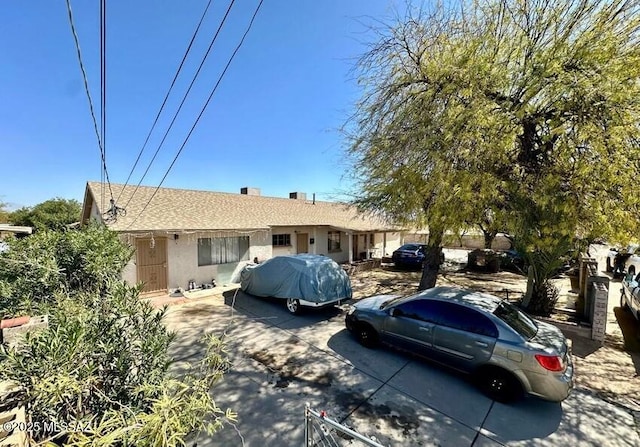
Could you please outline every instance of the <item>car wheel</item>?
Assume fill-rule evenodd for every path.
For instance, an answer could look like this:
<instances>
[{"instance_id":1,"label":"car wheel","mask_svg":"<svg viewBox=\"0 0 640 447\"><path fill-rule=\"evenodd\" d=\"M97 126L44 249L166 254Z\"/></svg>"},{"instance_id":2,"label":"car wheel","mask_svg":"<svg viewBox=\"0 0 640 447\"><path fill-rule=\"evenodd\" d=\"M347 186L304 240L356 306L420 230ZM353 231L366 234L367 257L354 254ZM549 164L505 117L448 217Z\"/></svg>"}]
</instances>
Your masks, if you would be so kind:
<instances>
[{"instance_id":1,"label":"car wheel","mask_svg":"<svg viewBox=\"0 0 640 447\"><path fill-rule=\"evenodd\" d=\"M481 389L487 396L496 401L504 403L512 402L520 398L523 393L522 387L518 380L510 373L500 368L488 368L480 371L479 381Z\"/></svg>"},{"instance_id":2,"label":"car wheel","mask_svg":"<svg viewBox=\"0 0 640 447\"><path fill-rule=\"evenodd\" d=\"M359 324L355 329L356 337L360 343L367 348L371 348L375 347L378 343L378 335L376 331L370 325L366 324Z\"/></svg>"},{"instance_id":3,"label":"car wheel","mask_svg":"<svg viewBox=\"0 0 640 447\"><path fill-rule=\"evenodd\" d=\"M300 303L298 299L291 298L287 298L286 305L289 312L295 315L298 315L301 311L301 307Z\"/></svg>"},{"instance_id":4,"label":"car wheel","mask_svg":"<svg viewBox=\"0 0 640 447\"><path fill-rule=\"evenodd\" d=\"M611 259L609 258L607 258L606 265L606 272L613 272L613 266L611 264Z\"/></svg>"}]
</instances>

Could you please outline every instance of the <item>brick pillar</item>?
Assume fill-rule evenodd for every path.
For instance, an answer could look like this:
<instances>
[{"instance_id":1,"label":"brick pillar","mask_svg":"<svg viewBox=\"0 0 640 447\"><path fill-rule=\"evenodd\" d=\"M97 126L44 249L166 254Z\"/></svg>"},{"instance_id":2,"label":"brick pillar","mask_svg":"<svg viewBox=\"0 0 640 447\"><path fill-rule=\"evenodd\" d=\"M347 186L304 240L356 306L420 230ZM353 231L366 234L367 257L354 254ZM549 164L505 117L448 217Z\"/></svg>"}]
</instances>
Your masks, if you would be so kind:
<instances>
[{"instance_id":1,"label":"brick pillar","mask_svg":"<svg viewBox=\"0 0 640 447\"><path fill-rule=\"evenodd\" d=\"M604 343L606 329L608 302L608 290L604 283L598 282L592 283L593 301L593 310L592 333L591 338L600 343Z\"/></svg>"}]
</instances>

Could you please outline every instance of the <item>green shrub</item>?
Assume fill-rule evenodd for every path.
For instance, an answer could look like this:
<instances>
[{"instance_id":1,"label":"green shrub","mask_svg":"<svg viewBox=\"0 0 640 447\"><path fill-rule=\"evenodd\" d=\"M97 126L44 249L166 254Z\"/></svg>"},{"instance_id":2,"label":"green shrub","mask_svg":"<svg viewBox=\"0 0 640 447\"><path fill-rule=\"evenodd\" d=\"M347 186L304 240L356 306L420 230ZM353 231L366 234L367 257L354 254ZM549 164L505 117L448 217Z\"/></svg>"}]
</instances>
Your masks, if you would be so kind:
<instances>
[{"instance_id":1,"label":"green shrub","mask_svg":"<svg viewBox=\"0 0 640 447\"><path fill-rule=\"evenodd\" d=\"M37 441L53 437L64 440L65 444L77 442L82 445L180 445L185 436L195 431L206 430L212 432L221 426L223 420L233 420L234 413L220 411L209 394L210 389L228 367L222 343L214 337L209 337L206 356L198 366L179 378L167 374L171 361L166 352L174 337L161 322L165 312L154 309L146 302L139 299L139 289L115 282L102 297L95 292L60 298L54 307L46 330L29 333L22 344L15 349L0 348L0 379L13 381L24 386L19 398L34 421L48 421L62 424L74 421L91 428L81 433L58 433L41 430L32 432L31 436ZM157 444L153 439L165 439Z\"/></svg>"},{"instance_id":2,"label":"green shrub","mask_svg":"<svg viewBox=\"0 0 640 447\"><path fill-rule=\"evenodd\" d=\"M43 230L27 238L9 240L9 249L0 254L0 317L5 318L24 313L46 313L49 306L54 304L56 294L65 291L70 295L96 290L100 292L104 291L108 283L119 280L122 270L133 255L133 249L120 240L117 234L100 225L90 225L81 230L60 232Z\"/></svg>"},{"instance_id":3,"label":"green shrub","mask_svg":"<svg viewBox=\"0 0 640 447\"><path fill-rule=\"evenodd\" d=\"M120 280L120 273L132 255L131 249L105 227L91 226L81 231L52 232L44 230L29 238L11 242L9 250L0 255L0 316L11 316L21 313L48 313L49 328L27 334L23 341L15 348L0 347L0 380L11 380L22 386L17 397L25 406L32 421L46 421L59 425L77 423L83 430L55 431L52 425L33 430L29 435L36 443L51 440L58 444L82 446L184 446L188 436L203 430L213 433L226 421L234 421L235 413L217 407L210 393L212 385L221 378L228 367L223 342L212 336L207 336L205 357L184 375L176 376L169 373L171 362L167 349L175 337L163 325L164 310L158 310L139 298L140 288L128 285Z\"/></svg>"},{"instance_id":4,"label":"green shrub","mask_svg":"<svg viewBox=\"0 0 640 447\"><path fill-rule=\"evenodd\" d=\"M36 235L22 239L10 239L8 243L9 249L0 254L0 294L0 317L9 317L22 312L29 312L40 305L45 306L53 302L55 294L64 289L64 276L58 267L57 254L57 247L60 234L48 231L44 231Z\"/></svg>"}]
</instances>

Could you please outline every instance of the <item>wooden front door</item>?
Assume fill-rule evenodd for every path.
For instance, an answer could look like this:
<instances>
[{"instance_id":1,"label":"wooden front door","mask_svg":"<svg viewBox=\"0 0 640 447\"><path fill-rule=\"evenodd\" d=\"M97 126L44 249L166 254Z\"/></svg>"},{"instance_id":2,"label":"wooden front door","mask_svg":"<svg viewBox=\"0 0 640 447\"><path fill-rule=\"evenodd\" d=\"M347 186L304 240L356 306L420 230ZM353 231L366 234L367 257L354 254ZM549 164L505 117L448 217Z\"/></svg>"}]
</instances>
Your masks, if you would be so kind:
<instances>
[{"instance_id":1,"label":"wooden front door","mask_svg":"<svg viewBox=\"0 0 640 447\"><path fill-rule=\"evenodd\" d=\"M298 233L297 236L297 253L299 254L304 253L308 253L308 233Z\"/></svg>"},{"instance_id":2,"label":"wooden front door","mask_svg":"<svg viewBox=\"0 0 640 447\"><path fill-rule=\"evenodd\" d=\"M137 275L138 281L144 282L142 293L158 292L167 290L167 242L166 238L143 239L137 239L136 244Z\"/></svg>"}]
</instances>

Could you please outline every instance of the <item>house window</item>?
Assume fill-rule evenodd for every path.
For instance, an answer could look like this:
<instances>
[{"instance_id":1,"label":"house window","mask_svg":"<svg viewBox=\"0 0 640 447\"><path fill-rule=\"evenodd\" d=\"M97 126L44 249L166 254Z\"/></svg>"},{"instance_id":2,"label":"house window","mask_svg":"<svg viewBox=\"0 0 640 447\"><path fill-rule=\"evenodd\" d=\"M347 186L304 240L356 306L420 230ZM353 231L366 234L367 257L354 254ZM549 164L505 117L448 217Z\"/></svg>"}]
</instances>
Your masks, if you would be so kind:
<instances>
[{"instance_id":1,"label":"house window","mask_svg":"<svg viewBox=\"0 0 640 447\"><path fill-rule=\"evenodd\" d=\"M245 260L249 260L249 236L242 236L240 237L204 238L198 238L198 266L216 265L237 262Z\"/></svg>"},{"instance_id":2,"label":"house window","mask_svg":"<svg viewBox=\"0 0 640 447\"><path fill-rule=\"evenodd\" d=\"M328 234L328 251L331 252L341 251L340 242L340 232L336 231L329 231Z\"/></svg>"},{"instance_id":3,"label":"house window","mask_svg":"<svg viewBox=\"0 0 640 447\"><path fill-rule=\"evenodd\" d=\"M275 246L291 246L291 241L290 234L273 234L272 237L272 245Z\"/></svg>"}]
</instances>

